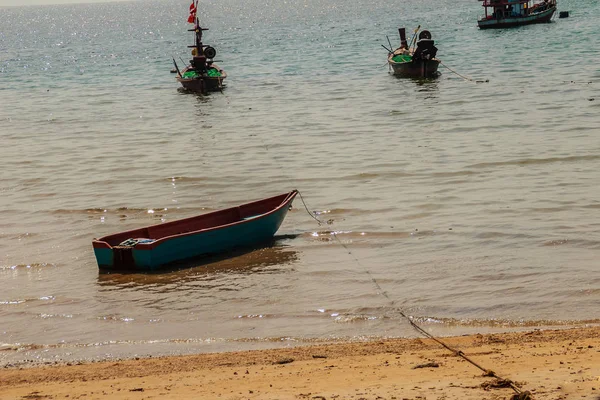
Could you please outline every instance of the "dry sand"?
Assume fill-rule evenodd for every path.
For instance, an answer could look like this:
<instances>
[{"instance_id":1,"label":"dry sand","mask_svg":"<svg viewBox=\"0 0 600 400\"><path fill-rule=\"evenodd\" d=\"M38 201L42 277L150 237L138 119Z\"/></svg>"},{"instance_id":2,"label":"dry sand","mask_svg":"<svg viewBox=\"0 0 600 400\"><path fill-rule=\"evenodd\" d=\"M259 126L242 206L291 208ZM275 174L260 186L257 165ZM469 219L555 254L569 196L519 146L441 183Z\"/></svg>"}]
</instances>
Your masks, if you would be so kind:
<instances>
[{"instance_id":1,"label":"dry sand","mask_svg":"<svg viewBox=\"0 0 600 400\"><path fill-rule=\"evenodd\" d=\"M5 368L0 371L0 399L280 399L320 400L327 399L382 400L427 399L510 399L515 392L508 387L494 388L495 380L483 374L479 369L429 339L399 339L364 343L322 345L297 348L196 355L30 368ZM573 399L600 400L600 327L454 337L442 339L471 358L475 362L531 392L533 399Z\"/></svg>"}]
</instances>

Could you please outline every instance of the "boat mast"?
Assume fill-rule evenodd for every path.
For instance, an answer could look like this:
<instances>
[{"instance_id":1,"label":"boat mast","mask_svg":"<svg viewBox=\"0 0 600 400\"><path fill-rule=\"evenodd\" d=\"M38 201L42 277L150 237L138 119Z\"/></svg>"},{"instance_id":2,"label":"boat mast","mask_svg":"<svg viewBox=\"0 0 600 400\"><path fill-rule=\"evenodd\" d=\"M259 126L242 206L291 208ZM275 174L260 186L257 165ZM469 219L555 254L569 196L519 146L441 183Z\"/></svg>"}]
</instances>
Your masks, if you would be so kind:
<instances>
[{"instance_id":1,"label":"boat mast","mask_svg":"<svg viewBox=\"0 0 600 400\"><path fill-rule=\"evenodd\" d=\"M194 32L195 40L194 45L188 46L188 48L193 48L192 55L191 66L197 71L202 73L206 72L207 68L207 58L204 51L204 46L202 42L202 34L204 30L208 30L208 28L202 28L199 23L199 19L196 14L195 19L195 24L193 29L190 29L187 31ZM198 0L196 0L196 11L198 4Z\"/></svg>"},{"instance_id":2,"label":"boat mast","mask_svg":"<svg viewBox=\"0 0 600 400\"><path fill-rule=\"evenodd\" d=\"M189 46L195 48L196 52L195 56L203 56L204 54L203 50L202 37L202 31L208 29L204 29L200 27L199 23L199 19L196 14L195 18L195 22L194 29L190 30L195 32L195 41L194 46ZM196 0L196 10L198 10L198 4L199 0Z\"/></svg>"},{"instance_id":3,"label":"boat mast","mask_svg":"<svg viewBox=\"0 0 600 400\"><path fill-rule=\"evenodd\" d=\"M199 23L199 19L196 15L195 26L195 42L197 54L199 56L203 56L202 32L203 29L200 27ZM197 10L198 2L199 0L196 0L196 8Z\"/></svg>"}]
</instances>

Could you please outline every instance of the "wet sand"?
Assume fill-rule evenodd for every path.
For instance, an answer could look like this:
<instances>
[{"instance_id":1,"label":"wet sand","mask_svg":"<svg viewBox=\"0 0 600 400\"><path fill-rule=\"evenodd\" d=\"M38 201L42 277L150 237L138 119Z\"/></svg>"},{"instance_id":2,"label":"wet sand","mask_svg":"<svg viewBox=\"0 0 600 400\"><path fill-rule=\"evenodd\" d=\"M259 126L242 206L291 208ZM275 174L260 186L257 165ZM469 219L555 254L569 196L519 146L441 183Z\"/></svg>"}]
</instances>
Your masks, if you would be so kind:
<instances>
[{"instance_id":1,"label":"wet sand","mask_svg":"<svg viewBox=\"0 0 600 400\"><path fill-rule=\"evenodd\" d=\"M238 352L89 363L76 365L41 366L0 369L0 399L307 399L354 399L358 400L409 399L510 399L516 392L483 373L476 367L429 339L398 339L363 343L336 344L284 349ZM478 364L513 382L524 391L530 391L533 399L600 399L600 326L560 330L537 330L528 332L465 336L442 339L449 345L461 351Z\"/></svg>"}]
</instances>

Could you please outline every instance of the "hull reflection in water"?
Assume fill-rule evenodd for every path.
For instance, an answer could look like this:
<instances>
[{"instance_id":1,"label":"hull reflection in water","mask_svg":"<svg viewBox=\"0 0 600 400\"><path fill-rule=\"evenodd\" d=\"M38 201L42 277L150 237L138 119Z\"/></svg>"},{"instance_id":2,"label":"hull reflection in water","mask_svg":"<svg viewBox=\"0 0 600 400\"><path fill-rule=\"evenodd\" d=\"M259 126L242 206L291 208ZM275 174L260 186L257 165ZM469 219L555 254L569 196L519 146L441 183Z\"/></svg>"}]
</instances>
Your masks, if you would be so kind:
<instances>
[{"instance_id":1,"label":"hull reflection in water","mask_svg":"<svg viewBox=\"0 0 600 400\"><path fill-rule=\"evenodd\" d=\"M294 235L276 236L272 242L265 244L265 247L250 249L241 249L230 253L206 257L199 261L189 261L180 263L158 273L117 273L113 271L101 270L102 273L98 275L98 284L103 287L122 286L142 288L149 287L164 286L161 290L170 287L174 290L181 290L180 286L168 286L174 283L182 283L198 280L200 275L209 280L218 275L230 274L243 275L270 274L285 273L284 267L294 264L298 259L298 252L289 247L276 244L278 240L296 237Z\"/></svg>"}]
</instances>

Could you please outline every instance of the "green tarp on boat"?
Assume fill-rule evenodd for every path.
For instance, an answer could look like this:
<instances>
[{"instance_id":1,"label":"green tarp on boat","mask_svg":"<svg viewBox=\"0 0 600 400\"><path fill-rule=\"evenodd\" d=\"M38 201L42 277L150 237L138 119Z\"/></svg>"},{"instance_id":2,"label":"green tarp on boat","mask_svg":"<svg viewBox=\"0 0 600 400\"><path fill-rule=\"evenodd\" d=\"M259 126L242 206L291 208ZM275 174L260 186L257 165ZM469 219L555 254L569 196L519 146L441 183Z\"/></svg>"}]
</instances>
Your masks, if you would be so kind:
<instances>
[{"instance_id":1,"label":"green tarp on boat","mask_svg":"<svg viewBox=\"0 0 600 400\"><path fill-rule=\"evenodd\" d=\"M182 76L182 78L186 79L190 79L198 77L200 75L196 72L198 71L186 71Z\"/></svg>"},{"instance_id":2,"label":"green tarp on boat","mask_svg":"<svg viewBox=\"0 0 600 400\"><path fill-rule=\"evenodd\" d=\"M189 71L185 72L182 76L183 79L192 79L197 78L202 76L201 74L194 70L193 71ZM210 77L220 77L221 73L216 69L212 68L207 70L207 75Z\"/></svg>"},{"instance_id":3,"label":"green tarp on boat","mask_svg":"<svg viewBox=\"0 0 600 400\"><path fill-rule=\"evenodd\" d=\"M396 56L392 57L392 61L400 63L403 62L411 62L412 60L412 56L408 55L394 55Z\"/></svg>"}]
</instances>

